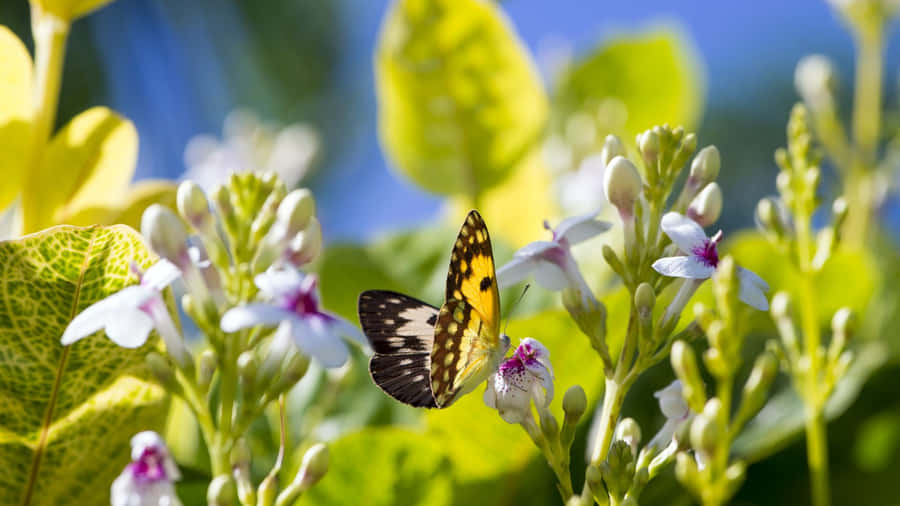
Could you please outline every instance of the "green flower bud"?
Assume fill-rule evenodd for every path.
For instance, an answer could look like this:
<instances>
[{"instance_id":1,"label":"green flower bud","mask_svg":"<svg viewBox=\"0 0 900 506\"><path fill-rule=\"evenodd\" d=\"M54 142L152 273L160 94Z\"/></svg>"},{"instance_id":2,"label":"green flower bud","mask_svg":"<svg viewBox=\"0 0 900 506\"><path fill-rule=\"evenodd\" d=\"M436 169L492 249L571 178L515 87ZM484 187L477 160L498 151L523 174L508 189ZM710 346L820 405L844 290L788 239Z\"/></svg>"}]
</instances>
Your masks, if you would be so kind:
<instances>
[{"instance_id":1,"label":"green flower bud","mask_svg":"<svg viewBox=\"0 0 900 506\"><path fill-rule=\"evenodd\" d=\"M717 179L720 169L721 160L719 152L716 146L711 145L701 149L697 155L695 156L690 169L689 180L693 182L698 189Z\"/></svg>"},{"instance_id":2,"label":"green flower bud","mask_svg":"<svg viewBox=\"0 0 900 506\"><path fill-rule=\"evenodd\" d=\"M241 504L256 504L256 492L253 487L250 474L251 452L249 446L244 438L239 438L235 443L231 452L231 463L234 477L236 482L238 497Z\"/></svg>"},{"instance_id":3,"label":"green flower bud","mask_svg":"<svg viewBox=\"0 0 900 506\"><path fill-rule=\"evenodd\" d=\"M205 391L210 385L218 365L218 360L215 351L211 349L205 349L200 355L198 359L197 376L197 383L200 388Z\"/></svg>"},{"instance_id":4,"label":"green flower bud","mask_svg":"<svg viewBox=\"0 0 900 506\"><path fill-rule=\"evenodd\" d=\"M585 478L595 500L600 504L608 503L607 492L603 483L604 478L600 466L608 467L605 462L599 465L591 464L588 467L585 474Z\"/></svg>"},{"instance_id":5,"label":"green flower bud","mask_svg":"<svg viewBox=\"0 0 900 506\"><path fill-rule=\"evenodd\" d=\"M616 428L615 439L623 441L629 445L633 453L637 454L637 448L640 444L642 436L641 429L637 422L633 418L627 417L620 421Z\"/></svg>"},{"instance_id":6,"label":"green flower bud","mask_svg":"<svg viewBox=\"0 0 900 506\"><path fill-rule=\"evenodd\" d=\"M741 461L737 461L727 467L724 474L726 487L724 493L725 497L730 497L735 494L743 483L745 477L746 465Z\"/></svg>"},{"instance_id":7,"label":"green flower bud","mask_svg":"<svg viewBox=\"0 0 900 506\"><path fill-rule=\"evenodd\" d=\"M705 388L698 369L694 352L685 342L678 340L672 346L670 358L674 371L682 383L682 390L683 396L689 407L696 412L700 412L703 408L706 401Z\"/></svg>"},{"instance_id":8,"label":"green flower bud","mask_svg":"<svg viewBox=\"0 0 900 506\"><path fill-rule=\"evenodd\" d=\"M584 413L587 407L587 401L584 389L579 385L573 385L568 389L564 395L562 405L567 421L570 420L574 423L580 419Z\"/></svg>"},{"instance_id":9,"label":"green flower bud","mask_svg":"<svg viewBox=\"0 0 900 506\"><path fill-rule=\"evenodd\" d=\"M605 139L600 155L600 160L604 167L608 166L612 159L618 156L626 156L627 153L625 148L621 141L617 136L610 134Z\"/></svg>"},{"instance_id":10,"label":"green flower bud","mask_svg":"<svg viewBox=\"0 0 900 506\"><path fill-rule=\"evenodd\" d=\"M770 311L773 317L777 319L790 319L791 307L791 297L786 291L781 291L776 293L772 299Z\"/></svg>"},{"instance_id":11,"label":"green flower bud","mask_svg":"<svg viewBox=\"0 0 900 506\"><path fill-rule=\"evenodd\" d=\"M642 320L646 320L652 318L652 313L655 303L655 291L649 283L644 282L639 285L635 291L634 300L637 311L639 316Z\"/></svg>"},{"instance_id":12,"label":"green flower bud","mask_svg":"<svg viewBox=\"0 0 900 506\"><path fill-rule=\"evenodd\" d=\"M150 352L144 357L148 367L161 386L169 392L179 394L183 390L176 380L175 374L172 366L166 358L158 353L154 352Z\"/></svg>"},{"instance_id":13,"label":"green flower bud","mask_svg":"<svg viewBox=\"0 0 900 506\"><path fill-rule=\"evenodd\" d=\"M753 417L764 405L769 390L778 370L778 363L776 357L770 353L765 352L758 356L743 389L741 402L735 420L738 427Z\"/></svg>"},{"instance_id":14,"label":"green flower bud","mask_svg":"<svg viewBox=\"0 0 900 506\"><path fill-rule=\"evenodd\" d=\"M233 478L229 474L224 474L215 477L210 483L207 492L207 502L208 506L228 506L234 503L235 487Z\"/></svg>"},{"instance_id":15,"label":"green flower bud","mask_svg":"<svg viewBox=\"0 0 900 506\"><path fill-rule=\"evenodd\" d=\"M183 269L190 260L187 251L187 231L183 223L177 215L167 208L158 204L151 204L143 213L141 223L141 232L156 253Z\"/></svg>"},{"instance_id":16,"label":"green flower bud","mask_svg":"<svg viewBox=\"0 0 900 506\"><path fill-rule=\"evenodd\" d=\"M696 493L700 488L701 480L699 471L694 457L685 452L681 452L676 455L675 474L678 481L691 491Z\"/></svg>"},{"instance_id":17,"label":"green flower bud","mask_svg":"<svg viewBox=\"0 0 900 506\"><path fill-rule=\"evenodd\" d=\"M257 495L258 497L257 504L264 505L270 505L275 504L277 494L279 490L277 473L269 473L260 484L257 490Z\"/></svg>"},{"instance_id":18,"label":"green flower bud","mask_svg":"<svg viewBox=\"0 0 900 506\"><path fill-rule=\"evenodd\" d=\"M208 198L200 186L192 181L184 181L178 186L176 199L178 211L183 218L197 230L205 230L211 223L213 218L210 211Z\"/></svg>"},{"instance_id":19,"label":"green flower bud","mask_svg":"<svg viewBox=\"0 0 900 506\"><path fill-rule=\"evenodd\" d=\"M832 319L832 329L835 334L850 334L856 329L856 320L855 315L851 309L847 307L843 307L836 311Z\"/></svg>"},{"instance_id":20,"label":"green flower bud","mask_svg":"<svg viewBox=\"0 0 900 506\"><path fill-rule=\"evenodd\" d=\"M723 198L721 188L715 181L706 185L692 201L688 207L687 216L703 227L707 227L716 222L721 214L723 202Z\"/></svg>"},{"instance_id":21,"label":"green flower bud","mask_svg":"<svg viewBox=\"0 0 900 506\"><path fill-rule=\"evenodd\" d=\"M549 441L556 441L560 435L560 427L558 422L556 419L548 409L539 409L539 413L541 428L545 438Z\"/></svg>"},{"instance_id":22,"label":"green flower bud","mask_svg":"<svg viewBox=\"0 0 900 506\"><path fill-rule=\"evenodd\" d=\"M697 416L691 424L690 433L690 439L691 447L695 450L710 455L714 453L717 444L721 436L720 428L715 419L708 416L705 413ZM709 402L718 401L718 399L712 398Z\"/></svg>"},{"instance_id":23,"label":"green flower bud","mask_svg":"<svg viewBox=\"0 0 900 506\"><path fill-rule=\"evenodd\" d=\"M580 329L591 341L592 347L601 352L606 349L606 322L607 312L605 306L592 296L586 297L582 296L581 291L573 288L565 288L560 295L564 306Z\"/></svg>"},{"instance_id":24,"label":"green flower bud","mask_svg":"<svg viewBox=\"0 0 900 506\"><path fill-rule=\"evenodd\" d=\"M679 171L685 165L687 161L697 148L697 136L693 133L687 133L683 138L674 156L672 165L673 169Z\"/></svg>"},{"instance_id":25,"label":"green flower bud","mask_svg":"<svg viewBox=\"0 0 900 506\"><path fill-rule=\"evenodd\" d=\"M315 215L315 200L311 191L306 188L302 188L291 191L281 202L277 211L277 222L286 226L287 236L292 236L306 228L309 223L311 218Z\"/></svg>"},{"instance_id":26,"label":"green flower bud","mask_svg":"<svg viewBox=\"0 0 900 506\"><path fill-rule=\"evenodd\" d=\"M837 84L836 72L832 63L827 57L819 54L806 55L799 61L795 70L794 79L795 88L805 103L815 112L822 112L834 108L834 94Z\"/></svg>"},{"instance_id":27,"label":"green flower bud","mask_svg":"<svg viewBox=\"0 0 900 506\"><path fill-rule=\"evenodd\" d=\"M270 389L271 393L275 397L288 390L303 378L308 369L310 361L308 356L298 353L293 353L286 362L283 368L280 376Z\"/></svg>"},{"instance_id":28,"label":"green flower bud","mask_svg":"<svg viewBox=\"0 0 900 506\"><path fill-rule=\"evenodd\" d=\"M607 244L603 244L601 251L604 259L613 271L620 276L624 278L625 274L624 266L613 249Z\"/></svg>"},{"instance_id":29,"label":"green flower bud","mask_svg":"<svg viewBox=\"0 0 900 506\"><path fill-rule=\"evenodd\" d=\"M255 353L251 350L241 352L237 360L237 369L239 381L243 391L243 395L247 398L255 398L254 392L256 387L256 380L259 367Z\"/></svg>"},{"instance_id":30,"label":"green flower bud","mask_svg":"<svg viewBox=\"0 0 900 506\"><path fill-rule=\"evenodd\" d=\"M626 158L622 156L617 156L610 161L604 172L603 188L607 199L616 207L623 219L633 215L634 205L642 190L642 181L634 165Z\"/></svg>"},{"instance_id":31,"label":"green flower bud","mask_svg":"<svg viewBox=\"0 0 900 506\"><path fill-rule=\"evenodd\" d=\"M647 130L638 136L638 147L643 159L648 166L655 166L660 153L660 136L658 127L653 129Z\"/></svg>"},{"instance_id":32,"label":"green flower bud","mask_svg":"<svg viewBox=\"0 0 900 506\"><path fill-rule=\"evenodd\" d=\"M317 443L308 449L304 455L300 469L295 479L299 481L301 491L305 491L309 489L324 477L328 469L330 460L328 447L321 443Z\"/></svg>"}]
</instances>

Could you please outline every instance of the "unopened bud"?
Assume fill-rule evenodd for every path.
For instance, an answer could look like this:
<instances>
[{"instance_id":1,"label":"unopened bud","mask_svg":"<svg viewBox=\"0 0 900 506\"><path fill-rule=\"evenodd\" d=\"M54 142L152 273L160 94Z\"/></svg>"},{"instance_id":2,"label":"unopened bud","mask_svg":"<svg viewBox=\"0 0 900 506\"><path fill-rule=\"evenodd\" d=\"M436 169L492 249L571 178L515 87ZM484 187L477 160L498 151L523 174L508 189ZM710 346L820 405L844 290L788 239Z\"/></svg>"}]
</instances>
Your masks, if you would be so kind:
<instances>
[{"instance_id":1,"label":"unopened bud","mask_svg":"<svg viewBox=\"0 0 900 506\"><path fill-rule=\"evenodd\" d=\"M603 257L612 270L621 277L625 276L624 266L616 253L608 244L604 244L601 250Z\"/></svg>"},{"instance_id":2,"label":"unopened bud","mask_svg":"<svg viewBox=\"0 0 900 506\"><path fill-rule=\"evenodd\" d=\"M672 165L674 170L680 170L687 162L687 161L697 148L697 138L695 134L691 132L684 135L683 139L674 156Z\"/></svg>"},{"instance_id":3,"label":"unopened bud","mask_svg":"<svg viewBox=\"0 0 900 506\"><path fill-rule=\"evenodd\" d=\"M307 450L303 457L300 469L295 480L299 480L300 490L305 492L323 478L329 468L329 451L327 446L321 443L317 443Z\"/></svg>"},{"instance_id":4,"label":"unopened bud","mask_svg":"<svg viewBox=\"0 0 900 506\"><path fill-rule=\"evenodd\" d=\"M188 244L187 232L183 223L177 215L167 208L158 204L152 204L143 213L141 223L141 233L147 240L154 251L180 268L183 269L190 260L187 252Z\"/></svg>"},{"instance_id":5,"label":"unopened bud","mask_svg":"<svg viewBox=\"0 0 900 506\"><path fill-rule=\"evenodd\" d=\"M785 291L780 291L773 296L771 303L771 307L770 311L774 318L779 319L786 319L790 317L791 296Z\"/></svg>"},{"instance_id":6,"label":"unopened bud","mask_svg":"<svg viewBox=\"0 0 900 506\"><path fill-rule=\"evenodd\" d=\"M206 349L199 355L197 371L197 384L202 390L206 390L210 385L217 367L217 354L211 349Z\"/></svg>"},{"instance_id":7,"label":"unopened bud","mask_svg":"<svg viewBox=\"0 0 900 506\"><path fill-rule=\"evenodd\" d=\"M644 132L638 136L638 147L645 162L650 166L654 166L656 163L659 155L660 147L660 137L658 131L655 129L651 129Z\"/></svg>"},{"instance_id":8,"label":"unopened bud","mask_svg":"<svg viewBox=\"0 0 900 506\"><path fill-rule=\"evenodd\" d=\"M608 502L607 493L603 484L603 473L601 470L599 465L592 464L588 466L585 474L585 478L594 498L601 504ZM600 498L604 498L606 500L601 500ZM601 463L603 466L605 463Z\"/></svg>"},{"instance_id":9,"label":"unopened bud","mask_svg":"<svg viewBox=\"0 0 900 506\"><path fill-rule=\"evenodd\" d=\"M315 213L315 201L312 193L308 188L295 189L286 195L278 207L276 222L284 225L288 236L293 236L306 228Z\"/></svg>"},{"instance_id":10,"label":"unopened bud","mask_svg":"<svg viewBox=\"0 0 900 506\"><path fill-rule=\"evenodd\" d=\"M298 382L302 379L309 367L310 359L306 355L298 353L293 353L284 365L283 369L279 378L271 388L272 393L276 396L290 389Z\"/></svg>"},{"instance_id":11,"label":"unopened bud","mask_svg":"<svg viewBox=\"0 0 900 506\"><path fill-rule=\"evenodd\" d=\"M631 448L633 453L637 455L637 448L641 441L642 435L640 426L638 424L633 418L628 417L621 420L616 428L615 439L625 441Z\"/></svg>"},{"instance_id":12,"label":"unopened bud","mask_svg":"<svg viewBox=\"0 0 900 506\"><path fill-rule=\"evenodd\" d=\"M644 282L637 287L634 298L635 306L641 319L646 320L652 318L652 313L655 303L655 291L649 283Z\"/></svg>"},{"instance_id":13,"label":"unopened bud","mask_svg":"<svg viewBox=\"0 0 900 506\"><path fill-rule=\"evenodd\" d=\"M174 371L167 359L158 353L154 352L149 352L145 358L148 367L161 386L170 392L175 393L181 392L181 387L176 380Z\"/></svg>"},{"instance_id":14,"label":"unopened bud","mask_svg":"<svg viewBox=\"0 0 900 506\"><path fill-rule=\"evenodd\" d=\"M795 70L794 79L795 88L801 97L813 111L820 111L833 107L834 101L834 93L837 82L834 66L828 58L820 54L812 54L804 57L799 61Z\"/></svg>"},{"instance_id":15,"label":"unopened bud","mask_svg":"<svg viewBox=\"0 0 900 506\"><path fill-rule=\"evenodd\" d=\"M254 398L254 392L256 385L256 381L258 369L258 362L255 353L251 350L241 352L237 360L237 369L239 381L244 393L243 395L250 398Z\"/></svg>"},{"instance_id":16,"label":"unopened bud","mask_svg":"<svg viewBox=\"0 0 900 506\"><path fill-rule=\"evenodd\" d=\"M713 182L706 185L700 192L691 202L687 211L687 216L696 222L702 227L706 227L711 225L716 222L721 214L723 203L723 198L721 189L717 182Z\"/></svg>"},{"instance_id":17,"label":"unopened bud","mask_svg":"<svg viewBox=\"0 0 900 506\"><path fill-rule=\"evenodd\" d=\"M737 461L727 467L724 474L725 480L725 488L724 497L732 497L738 490L743 483L745 477L746 465L741 461Z\"/></svg>"},{"instance_id":18,"label":"unopened bud","mask_svg":"<svg viewBox=\"0 0 900 506\"><path fill-rule=\"evenodd\" d=\"M832 204L832 209L833 221L832 226L839 231L848 213L848 207L847 200L843 197L837 197Z\"/></svg>"},{"instance_id":19,"label":"unopened bud","mask_svg":"<svg viewBox=\"0 0 900 506\"><path fill-rule=\"evenodd\" d=\"M215 477L211 482L207 490L207 504L210 506L228 506L234 504L234 482L231 475L223 474Z\"/></svg>"},{"instance_id":20,"label":"unopened bud","mask_svg":"<svg viewBox=\"0 0 900 506\"><path fill-rule=\"evenodd\" d=\"M610 134L605 138L603 146L600 153L600 160L604 167L608 166L612 159L618 156L626 156L626 151L624 146L621 141L617 136Z\"/></svg>"},{"instance_id":21,"label":"unopened bud","mask_svg":"<svg viewBox=\"0 0 900 506\"><path fill-rule=\"evenodd\" d=\"M595 350L598 346L606 348L606 320L607 312L605 306L601 303L591 294L582 294L580 289L569 287L562 291L561 298L564 306L580 329L590 340Z\"/></svg>"},{"instance_id":22,"label":"unopened bud","mask_svg":"<svg viewBox=\"0 0 900 506\"><path fill-rule=\"evenodd\" d=\"M632 216L635 202L642 191L642 181L633 163L623 156L617 156L610 161L604 173L603 189L607 198L618 210L621 216L626 217Z\"/></svg>"},{"instance_id":23,"label":"unopened bud","mask_svg":"<svg viewBox=\"0 0 900 506\"><path fill-rule=\"evenodd\" d=\"M568 389L564 395L562 405L565 415L566 421L574 424L582 417L587 407L587 401L584 389L579 385L573 385Z\"/></svg>"},{"instance_id":24,"label":"unopened bud","mask_svg":"<svg viewBox=\"0 0 900 506\"><path fill-rule=\"evenodd\" d=\"M676 455L675 474L677 479L688 489L696 492L700 486L700 472L693 456L685 452L681 452Z\"/></svg>"},{"instance_id":25,"label":"unopened bud","mask_svg":"<svg viewBox=\"0 0 900 506\"><path fill-rule=\"evenodd\" d=\"M556 419L548 409L540 409L539 414L542 432L548 441L556 441L560 434L560 427L558 422Z\"/></svg>"},{"instance_id":26,"label":"unopened bud","mask_svg":"<svg viewBox=\"0 0 900 506\"><path fill-rule=\"evenodd\" d=\"M832 319L832 329L834 333L850 334L855 330L856 324L855 316L852 310L846 306L836 311Z\"/></svg>"},{"instance_id":27,"label":"unopened bud","mask_svg":"<svg viewBox=\"0 0 900 506\"><path fill-rule=\"evenodd\" d=\"M715 451L715 448L720 438L720 432L718 424L715 419L708 416L704 413L695 417L690 429L690 439L691 447L697 451L710 455ZM718 400L716 399L711 399L710 402Z\"/></svg>"},{"instance_id":28,"label":"unopened bud","mask_svg":"<svg viewBox=\"0 0 900 506\"><path fill-rule=\"evenodd\" d=\"M322 247L322 233L320 224L317 218L313 216L310 219L305 229L295 235L288 246L288 255L291 262L294 266L300 267L314 260L320 254Z\"/></svg>"},{"instance_id":29,"label":"unopened bud","mask_svg":"<svg viewBox=\"0 0 900 506\"><path fill-rule=\"evenodd\" d=\"M671 354L671 363L676 374L681 381L682 385L682 394L687 404L693 411L698 412L702 410L706 401L706 397L702 380L698 369L694 352L685 342L679 340L672 345Z\"/></svg>"},{"instance_id":30,"label":"unopened bud","mask_svg":"<svg viewBox=\"0 0 900 506\"><path fill-rule=\"evenodd\" d=\"M701 149L694 159L691 165L689 178L698 189L717 179L720 169L721 160L719 152L716 146L711 145Z\"/></svg>"},{"instance_id":31,"label":"unopened bud","mask_svg":"<svg viewBox=\"0 0 900 506\"><path fill-rule=\"evenodd\" d=\"M209 207L209 202L206 195L200 186L193 182L188 180L181 183L177 190L176 202L178 210L182 217L196 229L201 230L205 229L212 220L212 216Z\"/></svg>"},{"instance_id":32,"label":"unopened bud","mask_svg":"<svg viewBox=\"0 0 900 506\"><path fill-rule=\"evenodd\" d=\"M743 389L739 410L735 418L737 423L742 424L754 416L762 407L765 402L769 389L777 373L778 365L776 357L770 353L765 352L758 356Z\"/></svg>"}]
</instances>

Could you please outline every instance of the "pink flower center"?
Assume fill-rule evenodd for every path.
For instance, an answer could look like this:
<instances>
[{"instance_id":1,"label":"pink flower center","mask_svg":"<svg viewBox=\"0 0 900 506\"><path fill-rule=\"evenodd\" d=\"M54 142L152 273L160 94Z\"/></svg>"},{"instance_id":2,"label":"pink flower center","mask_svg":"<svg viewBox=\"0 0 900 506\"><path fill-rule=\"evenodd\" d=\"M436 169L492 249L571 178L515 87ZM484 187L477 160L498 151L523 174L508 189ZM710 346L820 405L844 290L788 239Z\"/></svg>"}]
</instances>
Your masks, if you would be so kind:
<instances>
[{"instance_id":1,"label":"pink flower center","mask_svg":"<svg viewBox=\"0 0 900 506\"><path fill-rule=\"evenodd\" d=\"M693 249L691 253L697 257L703 264L710 267L717 268L719 260L717 249L717 245L721 240L723 234L719 230L711 239L707 239L704 244Z\"/></svg>"},{"instance_id":2,"label":"pink flower center","mask_svg":"<svg viewBox=\"0 0 900 506\"><path fill-rule=\"evenodd\" d=\"M165 454L155 447L148 447L143 450L139 459L127 466L138 483L152 483L168 479L165 469L164 463L166 458Z\"/></svg>"},{"instance_id":3,"label":"pink flower center","mask_svg":"<svg viewBox=\"0 0 900 506\"><path fill-rule=\"evenodd\" d=\"M280 305L281 307L302 317L320 317L329 320L333 319L332 316L320 310L316 290L317 280L315 278L303 283L293 292L284 296Z\"/></svg>"}]
</instances>

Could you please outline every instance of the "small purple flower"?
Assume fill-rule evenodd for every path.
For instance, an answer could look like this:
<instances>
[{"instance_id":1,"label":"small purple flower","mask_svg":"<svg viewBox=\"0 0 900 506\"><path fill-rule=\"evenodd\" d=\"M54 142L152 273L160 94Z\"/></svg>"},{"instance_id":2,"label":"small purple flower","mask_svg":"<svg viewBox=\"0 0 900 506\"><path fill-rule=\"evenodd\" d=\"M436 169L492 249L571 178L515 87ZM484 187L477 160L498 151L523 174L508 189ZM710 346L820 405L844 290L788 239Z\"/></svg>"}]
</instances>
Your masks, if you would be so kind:
<instances>
[{"instance_id":1,"label":"small purple flower","mask_svg":"<svg viewBox=\"0 0 900 506\"><path fill-rule=\"evenodd\" d=\"M553 397L554 392L552 367L549 361L549 351L537 340L525 337L510 358L506 360L500 365L499 370L490 377L484 396L484 401L487 406L498 410L501 417L508 423L523 423L531 417L531 405L532 399L538 409L546 409Z\"/></svg>"},{"instance_id":2,"label":"small purple flower","mask_svg":"<svg viewBox=\"0 0 900 506\"><path fill-rule=\"evenodd\" d=\"M108 337L120 347L135 348L142 346L147 340L151 331L156 329L165 343L167 351L180 364L184 364L189 356L182 337L173 322L162 297L162 291L182 274L179 269L168 260L162 259L142 273L134 264L132 268L139 278L139 284L127 287L91 305L75 317L67 327L61 339L62 345L69 345L103 329Z\"/></svg>"},{"instance_id":3,"label":"small purple flower","mask_svg":"<svg viewBox=\"0 0 900 506\"><path fill-rule=\"evenodd\" d=\"M131 439L132 453L132 462L128 464L111 486L111 506L180 506L181 504L175 493L173 482L180 479L180 473L163 440L155 431L145 431L137 434Z\"/></svg>"},{"instance_id":4,"label":"small purple flower","mask_svg":"<svg viewBox=\"0 0 900 506\"><path fill-rule=\"evenodd\" d=\"M536 241L528 244L516 252L511 260L497 271L498 282L501 287L509 286L518 282L533 274L537 282L546 289L554 291L562 290L570 286L588 293L590 292L570 251L570 247L591 238L609 229L611 224L594 218L599 213L596 211L589 214L567 218L552 229L546 221L544 227L552 233L552 241Z\"/></svg>"},{"instance_id":5,"label":"small purple flower","mask_svg":"<svg viewBox=\"0 0 900 506\"><path fill-rule=\"evenodd\" d=\"M238 330L259 325L268 326L278 326L274 340L283 341L286 336L290 336L301 351L315 358L326 367L339 367L345 363L349 355L347 347L339 336L349 337L365 346L365 341L358 329L350 322L321 310L316 289L317 280L316 276L303 274L291 266L273 266L264 273L256 275L255 282L261 293L269 299L270 303L254 303L230 309L222 316L221 327L225 332L234 332Z\"/></svg>"},{"instance_id":6,"label":"small purple flower","mask_svg":"<svg viewBox=\"0 0 900 506\"><path fill-rule=\"evenodd\" d=\"M722 231L717 232L712 238L707 237L702 228L694 221L678 213L671 212L662 217L661 228L679 249L688 255L660 258L653 263L653 269L666 276L700 280L708 279L714 274L719 262L717 247L722 238ZM766 282L756 274L746 269L738 267L737 272L739 283L739 299L758 310L768 310L768 302L764 292L770 290Z\"/></svg>"}]
</instances>

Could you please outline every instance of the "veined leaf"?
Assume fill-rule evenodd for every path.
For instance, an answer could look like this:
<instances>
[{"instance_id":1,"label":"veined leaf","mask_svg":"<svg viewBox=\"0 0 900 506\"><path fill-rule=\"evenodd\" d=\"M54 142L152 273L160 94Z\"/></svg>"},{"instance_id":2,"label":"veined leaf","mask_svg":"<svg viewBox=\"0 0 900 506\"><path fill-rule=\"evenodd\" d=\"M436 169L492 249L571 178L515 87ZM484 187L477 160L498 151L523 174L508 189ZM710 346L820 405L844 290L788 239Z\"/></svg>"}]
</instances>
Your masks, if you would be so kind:
<instances>
[{"instance_id":1,"label":"veined leaf","mask_svg":"<svg viewBox=\"0 0 900 506\"><path fill-rule=\"evenodd\" d=\"M28 179L23 197L23 205L25 222L24 231L28 233L59 223L89 207L118 205L133 175L136 162L138 145L137 133L132 123L105 107L96 107L81 113L55 135L43 154L40 166Z\"/></svg>"},{"instance_id":2,"label":"veined leaf","mask_svg":"<svg viewBox=\"0 0 900 506\"><path fill-rule=\"evenodd\" d=\"M541 134L547 110L547 100L533 63L496 3L482 0L396 0L390 7L383 24L375 57L376 88L379 105L379 133L385 150L398 170L428 191L443 195L462 195L476 200L485 190L502 182L521 159L529 153Z\"/></svg>"},{"instance_id":3,"label":"veined leaf","mask_svg":"<svg viewBox=\"0 0 900 506\"><path fill-rule=\"evenodd\" d=\"M121 348L99 334L64 348L59 339L71 319L89 305L135 282L128 266L132 260L145 267L151 263L150 253L134 230L124 226L81 228L62 226L0 244L0 382L0 468L0 504L38 505L101 504L108 501L109 485L129 460L129 439L137 431L160 427L165 415L163 390L143 380L148 377L143 358L152 345L135 350Z\"/></svg>"}]
</instances>

